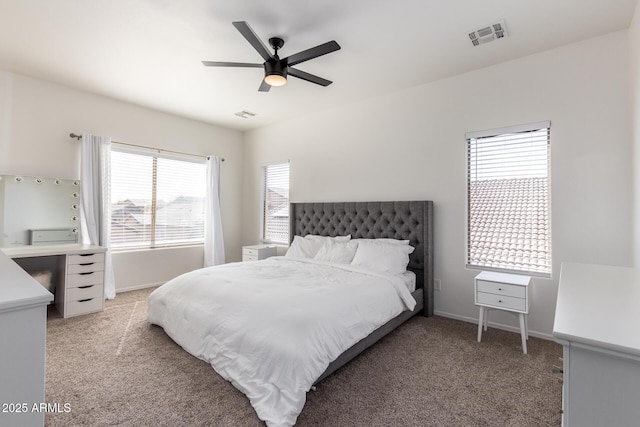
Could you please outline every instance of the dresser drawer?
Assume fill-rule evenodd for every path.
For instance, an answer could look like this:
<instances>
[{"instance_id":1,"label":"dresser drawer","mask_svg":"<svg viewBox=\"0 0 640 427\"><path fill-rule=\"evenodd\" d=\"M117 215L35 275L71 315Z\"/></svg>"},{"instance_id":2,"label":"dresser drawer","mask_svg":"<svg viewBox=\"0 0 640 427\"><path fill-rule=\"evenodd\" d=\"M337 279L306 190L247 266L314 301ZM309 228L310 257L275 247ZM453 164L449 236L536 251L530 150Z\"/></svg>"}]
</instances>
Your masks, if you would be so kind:
<instances>
[{"instance_id":1,"label":"dresser drawer","mask_svg":"<svg viewBox=\"0 0 640 427\"><path fill-rule=\"evenodd\" d=\"M99 284L103 284L104 276L104 271L97 271L95 272L90 272L82 274L67 274L67 288L74 288L84 286Z\"/></svg>"},{"instance_id":2,"label":"dresser drawer","mask_svg":"<svg viewBox=\"0 0 640 427\"><path fill-rule=\"evenodd\" d=\"M506 310L511 310L521 312L526 312L526 298L519 298L491 293L477 292L477 303L480 304L494 307Z\"/></svg>"},{"instance_id":3,"label":"dresser drawer","mask_svg":"<svg viewBox=\"0 0 640 427\"><path fill-rule=\"evenodd\" d=\"M89 273L93 272L104 271L104 263L84 263L82 264L74 264L68 265L67 270L67 274Z\"/></svg>"},{"instance_id":4,"label":"dresser drawer","mask_svg":"<svg viewBox=\"0 0 640 427\"><path fill-rule=\"evenodd\" d=\"M245 261L256 261L259 259L258 255L246 254L246 252L243 256L242 260Z\"/></svg>"},{"instance_id":5,"label":"dresser drawer","mask_svg":"<svg viewBox=\"0 0 640 427\"><path fill-rule=\"evenodd\" d=\"M68 255L67 260L68 265L76 264L97 263L104 263L104 253L94 253L92 254L84 254Z\"/></svg>"},{"instance_id":6,"label":"dresser drawer","mask_svg":"<svg viewBox=\"0 0 640 427\"><path fill-rule=\"evenodd\" d=\"M95 297L91 299L75 301L67 301L65 304L65 313L64 318L68 317L102 311L103 307L104 300L102 296L100 297Z\"/></svg>"},{"instance_id":7,"label":"dresser drawer","mask_svg":"<svg viewBox=\"0 0 640 427\"><path fill-rule=\"evenodd\" d=\"M67 302L79 301L87 299L100 298L104 297L104 289L102 284L96 284L94 285L90 285L67 289L66 296Z\"/></svg>"},{"instance_id":8,"label":"dresser drawer","mask_svg":"<svg viewBox=\"0 0 640 427\"><path fill-rule=\"evenodd\" d=\"M477 280L477 292L483 292L509 296L519 298L526 298L526 288L523 286L481 280Z\"/></svg>"}]
</instances>

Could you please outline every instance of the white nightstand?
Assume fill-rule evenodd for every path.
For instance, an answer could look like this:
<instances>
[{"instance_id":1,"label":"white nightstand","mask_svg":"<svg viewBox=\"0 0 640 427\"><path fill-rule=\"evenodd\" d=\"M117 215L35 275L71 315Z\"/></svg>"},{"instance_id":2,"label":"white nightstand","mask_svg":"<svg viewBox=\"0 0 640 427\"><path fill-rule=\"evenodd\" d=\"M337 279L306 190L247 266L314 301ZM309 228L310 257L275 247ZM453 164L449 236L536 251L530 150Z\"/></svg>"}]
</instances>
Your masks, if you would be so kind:
<instances>
[{"instance_id":1,"label":"white nightstand","mask_svg":"<svg viewBox=\"0 0 640 427\"><path fill-rule=\"evenodd\" d=\"M243 246L242 259L244 261L252 261L265 259L269 257L277 255L277 250L276 246L265 245L261 245Z\"/></svg>"},{"instance_id":2,"label":"white nightstand","mask_svg":"<svg viewBox=\"0 0 640 427\"><path fill-rule=\"evenodd\" d=\"M532 277L519 275L493 272L482 272L475 277L475 304L480 306L478 330L478 342L481 342L482 331L484 322L484 330L487 330L488 316L488 310L497 309L517 313L519 316L523 353L527 354L526 342L528 338L528 333L527 316L529 309L529 285Z\"/></svg>"}]
</instances>

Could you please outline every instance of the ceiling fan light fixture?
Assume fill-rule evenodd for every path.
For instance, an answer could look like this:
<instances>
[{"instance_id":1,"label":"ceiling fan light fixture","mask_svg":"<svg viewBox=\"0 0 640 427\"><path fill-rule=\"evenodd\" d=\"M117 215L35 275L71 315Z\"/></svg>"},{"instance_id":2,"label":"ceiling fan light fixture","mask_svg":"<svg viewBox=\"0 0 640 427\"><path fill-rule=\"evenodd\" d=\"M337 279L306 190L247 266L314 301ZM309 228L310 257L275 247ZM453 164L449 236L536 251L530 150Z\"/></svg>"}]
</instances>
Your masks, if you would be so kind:
<instances>
[{"instance_id":1,"label":"ceiling fan light fixture","mask_svg":"<svg viewBox=\"0 0 640 427\"><path fill-rule=\"evenodd\" d=\"M277 86L275 87L284 86L287 82L287 80L285 76L278 74L271 74L266 76L265 77L265 82L271 86Z\"/></svg>"}]
</instances>

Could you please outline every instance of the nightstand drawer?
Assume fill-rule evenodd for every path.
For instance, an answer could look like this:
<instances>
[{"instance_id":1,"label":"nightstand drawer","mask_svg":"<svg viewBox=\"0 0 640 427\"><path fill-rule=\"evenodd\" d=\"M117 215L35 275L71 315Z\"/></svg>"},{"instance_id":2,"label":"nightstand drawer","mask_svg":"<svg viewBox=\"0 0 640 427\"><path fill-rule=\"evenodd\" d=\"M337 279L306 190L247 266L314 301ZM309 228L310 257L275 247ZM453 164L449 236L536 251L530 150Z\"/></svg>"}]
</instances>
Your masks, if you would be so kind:
<instances>
[{"instance_id":1,"label":"nightstand drawer","mask_svg":"<svg viewBox=\"0 0 640 427\"><path fill-rule=\"evenodd\" d=\"M246 247L244 248L243 249L243 256L245 257L249 256L253 256L257 257L259 253L260 249L254 248L250 248Z\"/></svg>"},{"instance_id":2,"label":"nightstand drawer","mask_svg":"<svg viewBox=\"0 0 640 427\"><path fill-rule=\"evenodd\" d=\"M255 245L251 246L244 246L242 250L242 261L251 261L262 260L277 255L277 249L275 246L259 245Z\"/></svg>"},{"instance_id":3,"label":"nightstand drawer","mask_svg":"<svg viewBox=\"0 0 640 427\"><path fill-rule=\"evenodd\" d=\"M523 286L481 280L477 280L477 291L482 292L495 294L509 296L517 298L526 298L526 288Z\"/></svg>"},{"instance_id":4,"label":"nightstand drawer","mask_svg":"<svg viewBox=\"0 0 640 427\"><path fill-rule=\"evenodd\" d=\"M477 303L479 304L491 306L502 309L507 310L512 310L522 312L526 312L526 299L494 294L493 293L477 292Z\"/></svg>"}]
</instances>

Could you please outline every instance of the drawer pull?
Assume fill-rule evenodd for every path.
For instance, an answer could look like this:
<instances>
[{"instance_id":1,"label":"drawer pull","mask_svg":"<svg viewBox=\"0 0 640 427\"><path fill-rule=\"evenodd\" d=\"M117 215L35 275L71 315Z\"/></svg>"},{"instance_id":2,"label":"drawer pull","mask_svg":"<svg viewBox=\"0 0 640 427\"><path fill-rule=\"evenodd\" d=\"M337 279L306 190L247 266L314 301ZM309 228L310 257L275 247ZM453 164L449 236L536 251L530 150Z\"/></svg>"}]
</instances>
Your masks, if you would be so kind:
<instances>
[{"instance_id":1,"label":"drawer pull","mask_svg":"<svg viewBox=\"0 0 640 427\"><path fill-rule=\"evenodd\" d=\"M78 264L81 266L89 266L95 264L92 262L90 263L84 263Z\"/></svg>"},{"instance_id":2,"label":"drawer pull","mask_svg":"<svg viewBox=\"0 0 640 427\"><path fill-rule=\"evenodd\" d=\"M498 288L499 292L500 291L504 290L502 288Z\"/></svg>"},{"instance_id":3,"label":"drawer pull","mask_svg":"<svg viewBox=\"0 0 640 427\"><path fill-rule=\"evenodd\" d=\"M85 286L80 286L77 288L81 289L85 289L93 287L95 285L87 285Z\"/></svg>"},{"instance_id":4,"label":"drawer pull","mask_svg":"<svg viewBox=\"0 0 640 427\"><path fill-rule=\"evenodd\" d=\"M89 254L89 253L85 254L79 254L79 256L84 257L96 255L92 253Z\"/></svg>"},{"instance_id":5,"label":"drawer pull","mask_svg":"<svg viewBox=\"0 0 640 427\"><path fill-rule=\"evenodd\" d=\"M81 275L89 275L95 273L93 272L82 272L77 274Z\"/></svg>"},{"instance_id":6,"label":"drawer pull","mask_svg":"<svg viewBox=\"0 0 640 427\"><path fill-rule=\"evenodd\" d=\"M504 302L502 300L498 300L499 304L500 303Z\"/></svg>"},{"instance_id":7,"label":"drawer pull","mask_svg":"<svg viewBox=\"0 0 640 427\"><path fill-rule=\"evenodd\" d=\"M77 301L80 302L86 302L91 301L95 298L87 298L89 299L84 299Z\"/></svg>"}]
</instances>

